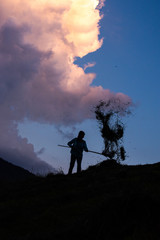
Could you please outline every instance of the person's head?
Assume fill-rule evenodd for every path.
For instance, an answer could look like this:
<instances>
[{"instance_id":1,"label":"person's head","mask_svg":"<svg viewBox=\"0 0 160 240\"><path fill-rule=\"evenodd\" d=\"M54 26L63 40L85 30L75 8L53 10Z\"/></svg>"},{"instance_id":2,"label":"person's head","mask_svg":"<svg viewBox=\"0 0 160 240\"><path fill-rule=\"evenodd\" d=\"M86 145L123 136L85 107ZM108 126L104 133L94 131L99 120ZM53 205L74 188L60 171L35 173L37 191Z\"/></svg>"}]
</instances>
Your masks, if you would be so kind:
<instances>
[{"instance_id":1,"label":"person's head","mask_svg":"<svg viewBox=\"0 0 160 240\"><path fill-rule=\"evenodd\" d=\"M85 135L84 131L80 131L78 135L78 139L83 139Z\"/></svg>"}]
</instances>

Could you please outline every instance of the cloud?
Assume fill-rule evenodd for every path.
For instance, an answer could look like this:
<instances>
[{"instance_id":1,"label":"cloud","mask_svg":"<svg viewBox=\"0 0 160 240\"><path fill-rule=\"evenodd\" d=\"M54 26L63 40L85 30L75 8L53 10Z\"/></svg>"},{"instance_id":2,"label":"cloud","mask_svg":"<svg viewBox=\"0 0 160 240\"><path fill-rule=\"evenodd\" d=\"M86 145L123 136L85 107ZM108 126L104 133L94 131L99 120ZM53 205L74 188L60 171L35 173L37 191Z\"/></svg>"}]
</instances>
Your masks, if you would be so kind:
<instances>
[{"instance_id":1,"label":"cloud","mask_svg":"<svg viewBox=\"0 0 160 240\"><path fill-rule=\"evenodd\" d=\"M84 70L87 70L85 69L93 67L97 64L95 62L91 63L88 63L84 65Z\"/></svg>"},{"instance_id":2,"label":"cloud","mask_svg":"<svg viewBox=\"0 0 160 240\"><path fill-rule=\"evenodd\" d=\"M35 154L33 145L28 143L27 139L23 138L18 135L17 124L19 121L23 121L25 114L26 116L25 101L25 87L26 85L38 71L40 63L40 59L48 56L48 53L43 53L37 50L30 45L22 43L22 35L26 30L26 26L18 27L10 21L1 27L0 32L0 100L0 110L1 114L0 121L0 153L1 157L17 165L19 165L35 173L39 172L44 174L50 171L56 172L56 170L43 161Z\"/></svg>"},{"instance_id":3,"label":"cloud","mask_svg":"<svg viewBox=\"0 0 160 240\"><path fill-rule=\"evenodd\" d=\"M23 122L24 119L44 123L54 124L58 126L71 126L86 119L92 118L93 114L91 110L100 100L108 100L111 98L118 98L123 103L131 103L130 98L122 93L116 94L104 89L100 86L94 87L91 84L96 76L94 73L85 73L84 69L74 63L76 57L82 57L100 48L103 42L99 37L100 28L99 23L102 17L99 8L103 6L104 1L92 0L51 0L24 0L22 5L21 0L7 0L0 4L0 109L1 113L0 124L2 133L0 137L0 153L4 152L7 159L14 155L17 160L17 164L31 170L33 163L42 162L34 151L34 147L25 139L19 136L17 128L19 122ZM85 68L91 66L88 62Z\"/></svg>"}]
</instances>

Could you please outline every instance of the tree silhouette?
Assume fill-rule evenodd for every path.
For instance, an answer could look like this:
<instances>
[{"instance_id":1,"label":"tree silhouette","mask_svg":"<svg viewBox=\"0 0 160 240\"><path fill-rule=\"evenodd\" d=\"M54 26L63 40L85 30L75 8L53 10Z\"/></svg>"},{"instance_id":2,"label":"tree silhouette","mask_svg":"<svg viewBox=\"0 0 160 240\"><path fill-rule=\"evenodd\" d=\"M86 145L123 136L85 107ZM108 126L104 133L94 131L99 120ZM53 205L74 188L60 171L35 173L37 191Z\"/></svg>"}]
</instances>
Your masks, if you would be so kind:
<instances>
[{"instance_id":1,"label":"tree silhouette","mask_svg":"<svg viewBox=\"0 0 160 240\"><path fill-rule=\"evenodd\" d=\"M100 101L100 102L95 108L96 119L98 120L102 137L104 141L104 149L102 153L102 154L106 156L110 159L114 159L118 161L125 160L126 156L126 152L123 145L124 125L121 120L123 116L130 113L130 110L128 110L129 103L127 104L122 104L119 99L112 99L107 102L103 101Z\"/></svg>"}]
</instances>

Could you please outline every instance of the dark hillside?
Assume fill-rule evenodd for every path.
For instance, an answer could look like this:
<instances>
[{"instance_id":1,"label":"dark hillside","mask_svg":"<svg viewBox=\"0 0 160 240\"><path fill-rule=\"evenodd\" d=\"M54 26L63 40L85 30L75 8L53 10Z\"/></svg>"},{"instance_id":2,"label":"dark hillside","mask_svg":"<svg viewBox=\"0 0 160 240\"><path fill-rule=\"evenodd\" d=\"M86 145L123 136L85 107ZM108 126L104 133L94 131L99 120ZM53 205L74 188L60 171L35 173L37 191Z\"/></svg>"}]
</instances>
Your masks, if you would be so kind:
<instances>
[{"instance_id":1,"label":"dark hillside","mask_svg":"<svg viewBox=\"0 0 160 240\"><path fill-rule=\"evenodd\" d=\"M49 175L45 178L37 177L33 180L28 180L13 185L1 184L0 199L0 239L7 240L61 240L65 239L80 240L85 240L89 239L98 240L160 240L160 164L147 165L141 166L122 166L111 159L91 168L78 175L76 174L70 176L60 175Z\"/></svg>"},{"instance_id":2,"label":"dark hillside","mask_svg":"<svg viewBox=\"0 0 160 240\"><path fill-rule=\"evenodd\" d=\"M6 161L1 158L0 159L0 181L8 181L23 180L33 176L33 174L32 174L28 171L20 167L14 165Z\"/></svg>"}]
</instances>

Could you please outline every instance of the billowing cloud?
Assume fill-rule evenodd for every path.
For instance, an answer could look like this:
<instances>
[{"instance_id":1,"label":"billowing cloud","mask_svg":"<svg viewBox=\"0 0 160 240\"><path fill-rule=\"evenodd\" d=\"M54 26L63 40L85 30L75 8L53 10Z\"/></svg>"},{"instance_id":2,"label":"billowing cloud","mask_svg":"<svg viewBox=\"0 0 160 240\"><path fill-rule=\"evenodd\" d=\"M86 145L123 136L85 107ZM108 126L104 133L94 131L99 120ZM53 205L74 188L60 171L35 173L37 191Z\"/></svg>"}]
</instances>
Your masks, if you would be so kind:
<instances>
[{"instance_id":1,"label":"billowing cloud","mask_svg":"<svg viewBox=\"0 0 160 240\"><path fill-rule=\"evenodd\" d=\"M33 121L58 125L71 125L93 117L91 110L92 106L96 105L99 100L107 100L111 98L119 98L122 103L130 103L131 101L129 97L121 93L116 94L104 89L100 86L94 87L91 84L96 76L94 73L85 73L84 69L74 63L76 57L82 57L100 48L103 42L99 37L99 23L102 17L99 9L104 5L104 0L58 0L13 0L5 0L0 5L0 109L1 113L0 124L1 131L0 142L0 154L4 152L7 159L7 153L12 152L13 155L8 154L8 158L11 162L12 155L16 156L15 159L19 159L18 152L22 160L17 160L17 164L21 165L28 169L35 163L42 163L35 153L32 145L18 135L17 124L27 118ZM86 67L94 66L86 63Z\"/></svg>"}]
</instances>

